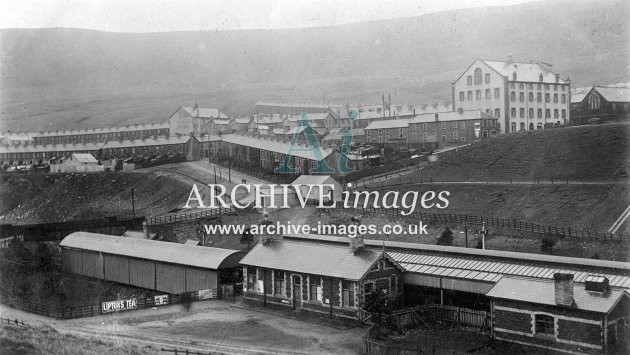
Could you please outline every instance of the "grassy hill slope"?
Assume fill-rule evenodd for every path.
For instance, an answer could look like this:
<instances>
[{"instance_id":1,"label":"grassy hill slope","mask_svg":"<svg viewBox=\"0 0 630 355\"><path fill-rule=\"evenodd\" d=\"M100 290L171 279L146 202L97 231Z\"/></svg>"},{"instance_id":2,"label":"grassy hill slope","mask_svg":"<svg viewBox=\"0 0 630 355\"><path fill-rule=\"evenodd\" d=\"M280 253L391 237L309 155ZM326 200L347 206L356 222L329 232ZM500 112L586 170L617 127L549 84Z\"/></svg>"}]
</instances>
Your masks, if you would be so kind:
<instances>
[{"instance_id":1,"label":"grassy hill slope","mask_svg":"<svg viewBox=\"0 0 630 355\"><path fill-rule=\"evenodd\" d=\"M559 180L580 181L607 181L611 179L628 179L628 158L630 134L630 126L626 124L608 124L593 126L583 126L551 130L544 130L497 136L477 144L441 154L438 161L415 175L414 180L453 181L507 181L511 179L515 181Z\"/></svg>"},{"instance_id":2,"label":"grassy hill slope","mask_svg":"<svg viewBox=\"0 0 630 355\"><path fill-rule=\"evenodd\" d=\"M130 217L132 213L132 204L131 189L134 189L136 216L166 213L176 206L181 207L186 201L190 188L187 184L164 176L135 172L132 173L82 174L67 175L19 174L4 175L0 180L0 216L2 223L24 223L24 224L98 218L109 216L121 216Z\"/></svg>"},{"instance_id":3,"label":"grassy hill slope","mask_svg":"<svg viewBox=\"0 0 630 355\"><path fill-rule=\"evenodd\" d=\"M217 106L229 114L250 114L255 102L262 99L274 100L380 102L381 94L390 92L395 103L426 103L451 100L450 84L475 58L504 59L511 53L517 61L549 61L560 74L572 77L574 85L627 81L630 74L627 19L630 15L630 4L623 0L582 0L572 1L535 2L511 6L456 10L415 17L320 28L272 30L205 31L160 33L112 33L74 29L4 29L0 31L0 71L2 111L0 115L0 130L39 130L93 127L165 120L179 105Z\"/></svg>"}]
</instances>

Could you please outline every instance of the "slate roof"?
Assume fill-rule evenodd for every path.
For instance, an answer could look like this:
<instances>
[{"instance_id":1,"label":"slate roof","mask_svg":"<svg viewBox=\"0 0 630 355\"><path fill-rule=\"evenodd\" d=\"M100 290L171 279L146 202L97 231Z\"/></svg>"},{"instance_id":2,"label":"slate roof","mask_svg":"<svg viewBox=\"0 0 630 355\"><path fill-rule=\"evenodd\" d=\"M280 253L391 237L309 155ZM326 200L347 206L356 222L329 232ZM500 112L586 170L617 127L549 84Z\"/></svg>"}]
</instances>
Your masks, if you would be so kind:
<instances>
[{"instance_id":1,"label":"slate roof","mask_svg":"<svg viewBox=\"0 0 630 355\"><path fill-rule=\"evenodd\" d=\"M34 136L38 136L38 133L32 132L3 132L1 133L0 134L0 138L2 138L8 141L23 141L32 140Z\"/></svg>"},{"instance_id":2,"label":"slate roof","mask_svg":"<svg viewBox=\"0 0 630 355\"><path fill-rule=\"evenodd\" d=\"M188 136L177 137L177 136L166 137L160 137L156 139L144 139L117 141L110 141L105 144L102 148L103 149L122 148L127 147L150 146L170 145L177 144L183 144L187 142L190 137Z\"/></svg>"},{"instance_id":3,"label":"slate roof","mask_svg":"<svg viewBox=\"0 0 630 355\"><path fill-rule=\"evenodd\" d=\"M244 253L237 250L192 246L183 244L115 236L84 232L75 232L65 237L60 243L61 248L72 248L125 256L176 264L216 270L223 267L232 267L237 265L222 265L227 258L237 253Z\"/></svg>"},{"instance_id":4,"label":"slate roof","mask_svg":"<svg viewBox=\"0 0 630 355\"><path fill-rule=\"evenodd\" d=\"M542 279L553 279L553 273L559 272L574 274L574 282L583 283L588 275L606 276L611 286L616 287L630 289L630 263L604 260L591 259L491 250L486 250L458 247L451 247L425 244L387 241L364 239L365 247L376 248L382 248L385 244L388 256L405 268L415 272L428 273L434 272L444 275L445 269L461 270L472 272L500 274L506 276L528 277ZM332 244L345 245L348 241L347 237L307 234L294 234L284 237L290 240L303 240L307 242L322 242Z\"/></svg>"},{"instance_id":5,"label":"slate roof","mask_svg":"<svg viewBox=\"0 0 630 355\"><path fill-rule=\"evenodd\" d=\"M479 110L464 110L461 114L456 111L452 111L448 112L438 113L438 122L448 122L465 120L486 119L496 119L496 117ZM417 115L408 123L412 124L423 123L435 122L435 112L430 114L423 114Z\"/></svg>"},{"instance_id":6,"label":"slate roof","mask_svg":"<svg viewBox=\"0 0 630 355\"><path fill-rule=\"evenodd\" d=\"M607 101L610 102L619 102L630 103L630 88L624 87L597 87L597 86L593 88Z\"/></svg>"},{"instance_id":7,"label":"slate roof","mask_svg":"<svg viewBox=\"0 0 630 355\"><path fill-rule=\"evenodd\" d=\"M247 124L251 122L252 120L252 118L248 116L246 117L240 117L234 118L234 122L241 124Z\"/></svg>"},{"instance_id":8,"label":"slate roof","mask_svg":"<svg viewBox=\"0 0 630 355\"><path fill-rule=\"evenodd\" d=\"M248 134L226 134L221 137L223 142L231 143L258 149L284 154L288 153L291 145L289 141L285 142L280 140L276 140L274 136L264 136ZM311 152L301 151L293 151L291 155L298 157L314 160L316 159ZM324 159L325 158L334 152L332 151L334 150L320 147Z\"/></svg>"},{"instance_id":9,"label":"slate roof","mask_svg":"<svg viewBox=\"0 0 630 355\"><path fill-rule=\"evenodd\" d=\"M35 137L66 136L71 135L99 134L100 133L111 133L127 131L136 131L143 130L160 129L169 128L169 122L161 122L159 123L139 124L133 125L97 128L93 128L74 130L65 130L49 131L37 133L34 134Z\"/></svg>"},{"instance_id":10,"label":"slate roof","mask_svg":"<svg viewBox=\"0 0 630 355\"><path fill-rule=\"evenodd\" d=\"M571 103L579 103L583 101L586 96L586 94L584 93L572 93L571 96Z\"/></svg>"},{"instance_id":11,"label":"slate roof","mask_svg":"<svg viewBox=\"0 0 630 355\"><path fill-rule=\"evenodd\" d=\"M90 154L86 153L75 153L73 154L72 155L72 159L77 161L81 163L98 163L98 162L95 158L95 157Z\"/></svg>"},{"instance_id":12,"label":"slate roof","mask_svg":"<svg viewBox=\"0 0 630 355\"><path fill-rule=\"evenodd\" d=\"M555 73L546 66L539 63L530 63L506 61L480 60L502 75L508 77L508 80L512 81L513 72L517 73L517 81L530 82L539 82L539 74L543 73L543 79L542 83L548 84L552 84L556 83L555 78ZM564 79L560 78L558 84L565 84L566 82Z\"/></svg>"},{"instance_id":13,"label":"slate roof","mask_svg":"<svg viewBox=\"0 0 630 355\"><path fill-rule=\"evenodd\" d=\"M264 116L256 117L251 121L255 124L269 124L280 123L284 122L284 118L276 114L269 116Z\"/></svg>"},{"instance_id":14,"label":"slate roof","mask_svg":"<svg viewBox=\"0 0 630 355\"><path fill-rule=\"evenodd\" d=\"M491 298L507 299L516 301L555 306L555 285L553 281L547 281L507 277L503 277L496 284L486 295ZM621 297L625 297L625 290L610 289L607 293L603 294L596 292L585 291L584 285L574 284L573 291L574 304L568 307L576 309L601 313L609 313L617 303Z\"/></svg>"},{"instance_id":15,"label":"slate roof","mask_svg":"<svg viewBox=\"0 0 630 355\"><path fill-rule=\"evenodd\" d=\"M67 144L45 145L22 145L0 146L0 153L18 153L41 152L59 152L86 151L96 151L102 148L104 144L102 143L88 143L84 144Z\"/></svg>"},{"instance_id":16,"label":"slate roof","mask_svg":"<svg viewBox=\"0 0 630 355\"><path fill-rule=\"evenodd\" d=\"M333 140L342 140L343 137L337 134L339 132L343 129L341 128L333 128L329 130L327 135L323 138L324 141ZM364 129L357 128L353 129L349 129L353 137L357 137L366 135L365 134Z\"/></svg>"},{"instance_id":17,"label":"slate roof","mask_svg":"<svg viewBox=\"0 0 630 355\"><path fill-rule=\"evenodd\" d=\"M307 116L310 122L324 120L328 118L328 114L327 112L325 113L306 113ZM292 122L296 122L300 120L302 116L303 115L298 115L294 116L289 116L288 121Z\"/></svg>"},{"instance_id":18,"label":"slate roof","mask_svg":"<svg viewBox=\"0 0 630 355\"><path fill-rule=\"evenodd\" d=\"M273 240L264 245L259 243L241 260L241 264L251 266L325 276L350 280L359 280L366 274L381 255L380 251L365 249L360 249L355 255L351 252L349 244L341 245L335 245L284 240Z\"/></svg>"},{"instance_id":19,"label":"slate roof","mask_svg":"<svg viewBox=\"0 0 630 355\"><path fill-rule=\"evenodd\" d=\"M400 128L404 128L408 127L409 123L410 123L411 119L388 119L384 120L380 120L372 122L365 128L365 130L380 129Z\"/></svg>"}]
</instances>

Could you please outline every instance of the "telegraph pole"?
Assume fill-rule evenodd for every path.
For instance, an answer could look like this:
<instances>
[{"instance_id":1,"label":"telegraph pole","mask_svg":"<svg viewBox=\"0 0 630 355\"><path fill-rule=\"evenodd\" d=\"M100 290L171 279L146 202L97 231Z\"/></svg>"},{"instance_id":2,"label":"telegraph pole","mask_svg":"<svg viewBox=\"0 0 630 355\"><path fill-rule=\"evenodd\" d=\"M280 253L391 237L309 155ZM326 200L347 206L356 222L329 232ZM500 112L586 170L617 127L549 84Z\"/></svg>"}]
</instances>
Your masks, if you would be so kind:
<instances>
[{"instance_id":1,"label":"telegraph pole","mask_svg":"<svg viewBox=\"0 0 630 355\"><path fill-rule=\"evenodd\" d=\"M465 245L467 249L468 247L468 229L467 224L464 225L465 231L464 230L465 236Z\"/></svg>"},{"instance_id":2,"label":"telegraph pole","mask_svg":"<svg viewBox=\"0 0 630 355\"><path fill-rule=\"evenodd\" d=\"M132 203L132 214L134 220L135 218L135 201L134 192L134 188L131 189Z\"/></svg>"},{"instance_id":3,"label":"telegraph pole","mask_svg":"<svg viewBox=\"0 0 630 355\"><path fill-rule=\"evenodd\" d=\"M482 250L485 250L485 234L486 236L485 229L485 221L482 221Z\"/></svg>"}]
</instances>

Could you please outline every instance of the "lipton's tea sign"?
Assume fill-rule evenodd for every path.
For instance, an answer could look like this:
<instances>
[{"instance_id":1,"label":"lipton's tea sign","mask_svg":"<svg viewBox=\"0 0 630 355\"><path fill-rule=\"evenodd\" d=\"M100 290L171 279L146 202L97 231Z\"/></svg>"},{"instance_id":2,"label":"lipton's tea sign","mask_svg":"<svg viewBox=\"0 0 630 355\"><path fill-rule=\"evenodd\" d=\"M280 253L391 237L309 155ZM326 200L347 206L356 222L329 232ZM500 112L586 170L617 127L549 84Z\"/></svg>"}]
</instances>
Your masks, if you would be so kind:
<instances>
[{"instance_id":1,"label":"lipton's tea sign","mask_svg":"<svg viewBox=\"0 0 630 355\"><path fill-rule=\"evenodd\" d=\"M137 309L137 301L136 297L131 299L102 302L102 313L106 313L122 311L134 309Z\"/></svg>"}]
</instances>

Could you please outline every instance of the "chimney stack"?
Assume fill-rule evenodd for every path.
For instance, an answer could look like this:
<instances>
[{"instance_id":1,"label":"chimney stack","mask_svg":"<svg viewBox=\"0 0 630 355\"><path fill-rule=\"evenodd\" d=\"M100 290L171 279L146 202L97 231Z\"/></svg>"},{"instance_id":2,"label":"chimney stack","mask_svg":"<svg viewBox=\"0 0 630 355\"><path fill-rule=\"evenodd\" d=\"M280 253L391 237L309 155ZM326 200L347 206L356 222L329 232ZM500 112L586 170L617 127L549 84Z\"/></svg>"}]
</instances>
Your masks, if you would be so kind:
<instances>
[{"instance_id":1,"label":"chimney stack","mask_svg":"<svg viewBox=\"0 0 630 355\"><path fill-rule=\"evenodd\" d=\"M567 306L571 306L574 302L573 293L573 281L574 275L566 273L554 273L555 293L555 301L557 305Z\"/></svg>"},{"instance_id":2,"label":"chimney stack","mask_svg":"<svg viewBox=\"0 0 630 355\"><path fill-rule=\"evenodd\" d=\"M509 55L508 53L508 62L511 63L513 62L513 56L511 52Z\"/></svg>"},{"instance_id":3,"label":"chimney stack","mask_svg":"<svg viewBox=\"0 0 630 355\"><path fill-rule=\"evenodd\" d=\"M362 235L357 233L356 237L350 239L349 243L350 249L353 255L355 254L365 246L364 240ZM351 222L357 226L361 225L361 216L356 216L358 217L353 217L351 218Z\"/></svg>"},{"instance_id":4,"label":"chimney stack","mask_svg":"<svg viewBox=\"0 0 630 355\"><path fill-rule=\"evenodd\" d=\"M438 122L439 121L438 117L439 119L439 114L437 113L435 113L435 122Z\"/></svg>"}]
</instances>

